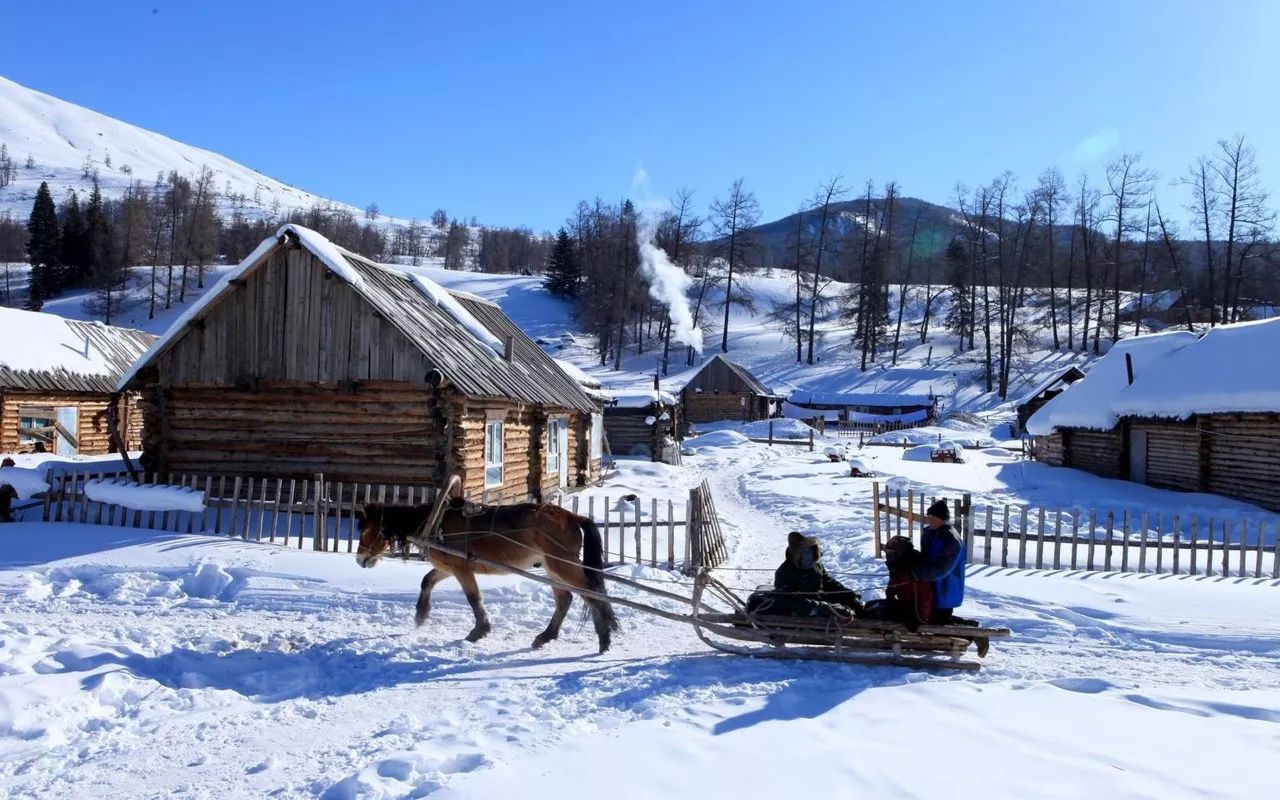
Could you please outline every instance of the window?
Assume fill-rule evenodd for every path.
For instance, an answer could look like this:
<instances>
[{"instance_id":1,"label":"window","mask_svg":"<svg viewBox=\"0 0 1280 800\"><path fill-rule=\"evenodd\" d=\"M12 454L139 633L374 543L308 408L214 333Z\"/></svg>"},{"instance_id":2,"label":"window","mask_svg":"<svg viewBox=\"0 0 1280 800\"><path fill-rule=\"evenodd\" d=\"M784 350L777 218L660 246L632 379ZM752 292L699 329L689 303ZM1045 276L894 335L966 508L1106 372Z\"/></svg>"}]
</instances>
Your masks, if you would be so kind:
<instances>
[{"instance_id":1,"label":"window","mask_svg":"<svg viewBox=\"0 0 1280 800\"><path fill-rule=\"evenodd\" d=\"M495 420L486 423L485 463L485 488L497 487L502 485L504 480L503 436L503 421Z\"/></svg>"},{"instance_id":2,"label":"window","mask_svg":"<svg viewBox=\"0 0 1280 800\"><path fill-rule=\"evenodd\" d=\"M562 419L550 419L547 426L546 467L548 472L558 474L560 470L561 454L560 450Z\"/></svg>"},{"instance_id":3,"label":"window","mask_svg":"<svg viewBox=\"0 0 1280 800\"><path fill-rule=\"evenodd\" d=\"M55 421L52 416L44 416L42 411L40 416L35 416L33 412L19 412L24 414L20 417L19 444L27 447L39 441L49 444L52 439L47 432L40 435L33 435L27 431L31 429L51 429L54 425ZM32 416L27 416L26 413L32 413Z\"/></svg>"}]
</instances>

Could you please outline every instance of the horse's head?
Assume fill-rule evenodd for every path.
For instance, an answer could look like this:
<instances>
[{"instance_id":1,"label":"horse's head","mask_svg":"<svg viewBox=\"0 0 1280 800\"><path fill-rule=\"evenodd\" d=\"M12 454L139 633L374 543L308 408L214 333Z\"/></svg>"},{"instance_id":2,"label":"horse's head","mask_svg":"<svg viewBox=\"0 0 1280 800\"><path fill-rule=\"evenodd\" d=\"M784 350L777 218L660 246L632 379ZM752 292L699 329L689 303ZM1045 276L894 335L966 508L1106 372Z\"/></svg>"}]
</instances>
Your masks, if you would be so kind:
<instances>
[{"instance_id":1,"label":"horse's head","mask_svg":"<svg viewBox=\"0 0 1280 800\"><path fill-rule=\"evenodd\" d=\"M383 507L378 504L369 503L362 506L360 516L359 535L359 545L356 555L357 562L361 567L368 568L375 566L379 559L392 548L392 537L384 532L382 524L383 518Z\"/></svg>"}]
</instances>

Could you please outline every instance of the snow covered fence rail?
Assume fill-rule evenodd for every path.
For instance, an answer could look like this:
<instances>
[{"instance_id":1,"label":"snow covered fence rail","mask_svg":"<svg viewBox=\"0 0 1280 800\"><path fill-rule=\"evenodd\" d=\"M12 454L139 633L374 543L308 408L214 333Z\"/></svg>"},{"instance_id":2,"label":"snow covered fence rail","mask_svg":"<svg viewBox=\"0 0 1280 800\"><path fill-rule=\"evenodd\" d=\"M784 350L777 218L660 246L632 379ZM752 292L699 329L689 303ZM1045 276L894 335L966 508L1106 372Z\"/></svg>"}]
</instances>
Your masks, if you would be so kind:
<instances>
[{"instance_id":1,"label":"snow covered fence rail","mask_svg":"<svg viewBox=\"0 0 1280 800\"><path fill-rule=\"evenodd\" d=\"M974 506L968 494L953 502L952 526L964 539L969 563L1026 569L1038 569L1179 574L1280 580L1280 518L1265 516L1220 517L1155 510L1105 509L1053 509L1025 506ZM875 548L878 556L889 536L906 535L918 544L926 508L939 498L888 490L875 482L873 488Z\"/></svg>"}]
</instances>

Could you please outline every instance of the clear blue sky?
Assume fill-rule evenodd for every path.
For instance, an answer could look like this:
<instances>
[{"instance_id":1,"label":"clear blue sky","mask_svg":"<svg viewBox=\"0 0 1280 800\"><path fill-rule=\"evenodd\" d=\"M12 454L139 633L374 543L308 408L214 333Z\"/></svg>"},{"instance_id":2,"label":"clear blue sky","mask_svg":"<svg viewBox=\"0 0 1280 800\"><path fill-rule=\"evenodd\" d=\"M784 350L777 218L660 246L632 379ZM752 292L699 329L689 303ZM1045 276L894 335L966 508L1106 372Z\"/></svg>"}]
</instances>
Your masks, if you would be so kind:
<instances>
[{"instance_id":1,"label":"clear blue sky","mask_svg":"<svg viewBox=\"0 0 1280 800\"><path fill-rule=\"evenodd\" d=\"M957 180L977 184L1010 169L1026 187L1045 166L1058 165L1069 178L1086 169L1099 177L1106 158L1131 149L1163 175L1161 194L1168 204L1184 202L1184 190L1165 185L1219 138L1245 132L1257 147L1267 183L1280 190L1280 135L1276 80L1280 75L1280 2L1093 2L688 2L605 3L349 2L59 0L7 3L0 20L0 74L23 84L223 154L301 188L361 206L372 201L396 216L427 216L436 206L489 223L555 228L582 197L621 198L642 165L659 195L689 185L704 204L739 177L760 197L765 220L789 214L825 177L841 171L850 183L897 179L906 194L949 203Z\"/></svg>"}]
</instances>

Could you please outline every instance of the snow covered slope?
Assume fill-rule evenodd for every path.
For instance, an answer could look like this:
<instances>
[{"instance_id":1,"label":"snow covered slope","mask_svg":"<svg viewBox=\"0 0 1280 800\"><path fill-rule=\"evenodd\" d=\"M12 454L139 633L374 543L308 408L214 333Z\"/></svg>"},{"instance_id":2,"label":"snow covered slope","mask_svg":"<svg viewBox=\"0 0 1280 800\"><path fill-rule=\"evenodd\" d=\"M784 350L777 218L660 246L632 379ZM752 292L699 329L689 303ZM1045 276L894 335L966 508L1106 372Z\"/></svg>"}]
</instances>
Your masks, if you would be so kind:
<instances>
[{"instance_id":1,"label":"snow covered slope","mask_svg":"<svg viewBox=\"0 0 1280 800\"><path fill-rule=\"evenodd\" d=\"M205 165L214 172L214 184L224 210L232 204L226 193L245 196L244 214L267 213L275 206L280 212L333 202L281 182L213 152L192 146L25 87L0 76L0 139L18 168L15 182L0 190L0 214L7 210L23 220L29 213L38 185L47 180L57 202L70 190L88 191L92 179L84 176L86 163L96 173L104 195L115 196L136 178L149 185L159 172L177 171L180 175L193 176ZM354 207L332 203L358 213ZM34 164L26 168L28 156Z\"/></svg>"}]
</instances>

